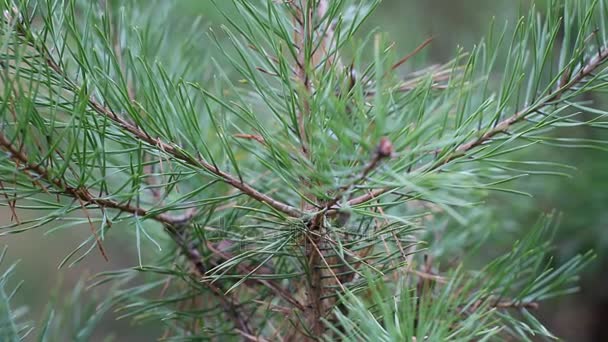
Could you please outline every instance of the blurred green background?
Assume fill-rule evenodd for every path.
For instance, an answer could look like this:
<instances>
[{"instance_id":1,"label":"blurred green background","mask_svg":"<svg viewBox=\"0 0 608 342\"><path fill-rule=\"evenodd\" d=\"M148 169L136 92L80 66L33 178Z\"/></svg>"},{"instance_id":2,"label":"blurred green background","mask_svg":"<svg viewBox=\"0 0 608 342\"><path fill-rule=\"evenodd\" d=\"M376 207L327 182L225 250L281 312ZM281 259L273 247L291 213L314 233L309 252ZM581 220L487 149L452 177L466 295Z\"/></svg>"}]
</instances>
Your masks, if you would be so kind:
<instances>
[{"instance_id":1,"label":"blurred green background","mask_svg":"<svg viewBox=\"0 0 608 342\"><path fill-rule=\"evenodd\" d=\"M540 214L555 209L563 213L562 224L557 236L555 257L558 261L593 248L599 256L581 277L581 291L577 294L553 300L541 306L541 314L550 329L559 336L569 341L608 341L608 333L603 325L608 315L608 234L604 231L608 220L608 151L569 149L543 146L527 150L520 158L537 158L577 166L571 173L572 178L532 177L517 181L512 187L525 189L535 195L533 199L503 194L492 194L488 202L497 210L504 221L505 232L498 241L490 240L487 249L504 249L534 223ZM493 19L500 27L506 22L513 23L519 14L525 13L531 2L523 0L384 0L363 30L384 30L397 44L396 50L405 55L427 38L434 37L433 43L404 67L407 72L427 64L448 62L459 46L469 49L482 38ZM80 226L46 236L43 229L14 236L3 237L0 245L9 245L8 262L21 259L15 279L25 280L15 303L29 305L32 319L43 317L46 303L54 296L60 297L71 290L80 278L89 276L98 272L137 265L137 257L132 243L117 231L111 231L105 245L111 260L107 263L96 253L74 268L57 270L57 267L65 255L90 234L89 227ZM135 340L152 340L159 335L159 325L132 325L129 321L115 321L112 313L96 331L100 340L110 332L120 341ZM222 20L208 0L173 0L178 8L175 13L158 15L174 15L177 20L188 22L202 16L201 30L222 24ZM561 133L571 136L608 140L608 134L598 130L580 128ZM0 225L9 222L11 213L5 208L0 208ZM607 100L597 97L592 100L608 104ZM29 211L24 217L37 214ZM210 44L209 49L217 48Z\"/></svg>"}]
</instances>

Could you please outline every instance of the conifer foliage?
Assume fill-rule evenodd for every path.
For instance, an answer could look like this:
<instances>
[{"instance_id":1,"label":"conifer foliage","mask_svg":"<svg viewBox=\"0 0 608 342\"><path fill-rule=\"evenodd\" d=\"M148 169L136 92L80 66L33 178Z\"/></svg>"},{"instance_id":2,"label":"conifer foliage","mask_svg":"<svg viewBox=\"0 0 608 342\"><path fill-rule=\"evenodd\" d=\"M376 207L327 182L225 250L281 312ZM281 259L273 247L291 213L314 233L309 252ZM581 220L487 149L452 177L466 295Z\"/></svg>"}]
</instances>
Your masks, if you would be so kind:
<instances>
[{"instance_id":1,"label":"conifer foliage","mask_svg":"<svg viewBox=\"0 0 608 342\"><path fill-rule=\"evenodd\" d=\"M518 21L490 31L474 48L456 51L453 61L412 71L410 59L432 42L421 36L421 45L406 56L398 56L394 45L384 34L361 30L379 2L346 0L233 0L214 3L224 23L186 22L175 13L175 1L2 0L0 31L0 203L9 209L12 223L1 228L2 235L37 230L89 229L90 237L67 255L60 265L67 267L94 257L109 258L104 241L110 233L130 240L138 257L132 268L99 274L88 286L113 283L113 289L87 317L75 323L53 310L45 322L27 323L12 307L7 273L0 278L0 337L14 341L35 333L42 340L71 336L85 341L104 311L118 310L121 319L162 322L165 340L280 340L455 341L554 338L533 313L543 301L576 290L576 273L594 257L588 253L556 266L551 260L551 237L560 215L545 215L508 251L480 268L475 252L489 234L505 226L493 216L499 209L483 201L492 192L503 191L526 196L508 183L529 174L539 178L568 173L567 167L542 160L520 160L512 155L533 145L600 146L606 142L576 139L563 135L570 126L608 127L604 111L581 95L608 90L608 4L605 0L549 1L542 13L534 7ZM37 210L33 219L21 215L28 210Z\"/></svg>"}]
</instances>

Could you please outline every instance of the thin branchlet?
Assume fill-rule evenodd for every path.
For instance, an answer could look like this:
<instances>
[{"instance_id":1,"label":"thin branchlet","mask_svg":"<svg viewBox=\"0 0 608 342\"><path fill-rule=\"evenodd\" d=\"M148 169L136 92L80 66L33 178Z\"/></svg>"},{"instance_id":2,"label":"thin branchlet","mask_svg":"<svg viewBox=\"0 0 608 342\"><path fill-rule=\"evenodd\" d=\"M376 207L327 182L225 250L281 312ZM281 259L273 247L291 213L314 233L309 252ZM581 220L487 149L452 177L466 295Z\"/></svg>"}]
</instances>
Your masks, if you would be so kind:
<instances>
[{"instance_id":1,"label":"thin branchlet","mask_svg":"<svg viewBox=\"0 0 608 342\"><path fill-rule=\"evenodd\" d=\"M63 179L51 176L47 169L38 163L31 161L24 151L19 149L3 132L0 132L0 147L8 153L10 158L14 163L18 170L26 174L35 181L43 191L49 192L49 187L60 193L82 201L86 205L95 205L101 208L114 209L141 217L148 217L164 224L171 225L179 225L188 220L188 217L176 216L176 217L166 214L152 214L147 210L143 208L117 202L113 200L94 196L88 189L80 187L71 186ZM44 180L47 186L40 182L40 180Z\"/></svg>"}]
</instances>

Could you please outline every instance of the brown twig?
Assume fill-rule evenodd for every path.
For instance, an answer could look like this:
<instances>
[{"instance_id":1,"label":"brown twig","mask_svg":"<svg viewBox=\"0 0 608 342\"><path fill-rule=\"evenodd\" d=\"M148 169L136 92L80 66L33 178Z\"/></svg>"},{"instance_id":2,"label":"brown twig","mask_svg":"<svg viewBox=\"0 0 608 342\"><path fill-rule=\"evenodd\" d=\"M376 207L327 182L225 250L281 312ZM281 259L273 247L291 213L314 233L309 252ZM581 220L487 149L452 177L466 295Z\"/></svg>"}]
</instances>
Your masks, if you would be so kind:
<instances>
[{"instance_id":1,"label":"brown twig","mask_svg":"<svg viewBox=\"0 0 608 342\"><path fill-rule=\"evenodd\" d=\"M440 276L428 271L421 271L413 269L408 269L406 272L411 273L424 280L436 282L442 284L446 284L450 281L447 278Z\"/></svg>"},{"instance_id":2,"label":"brown twig","mask_svg":"<svg viewBox=\"0 0 608 342\"><path fill-rule=\"evenodd\" d=\"M539 304L538 302L521 302L507 301L503 301L494 304L491 306L499 309L530 309L534 310L538 309L540 305Z\"/></svg>"},{"instance_id":3,"label":"brown twig","mask_svg":"<svg viewBox=\"0 0 608 342\"><path fill-rule=\"evenodd\" d=\"M253 330L250 328L244 315L239 309L239 305L236 304L234 298L228 298L228 295L219 287L212 283L206 282L205 284L215 295L221 302L225 312L227 313L237 328L236 331L245 333L249 335L253 336ZM167 231L175 242L182 250L183 253L192 265L194 272L201 278L205 276L207 270L202 261L202 256L196 246L187 243L183 237L182 232L171 226L166 226Z\"/></svg>"},{"instance_id":4,"label":"brown twig","mask_svg":"<svg viewBox=\"0 0 608 342\"><path fill-rule=\"evenodd\" d=\"M338 203L344 196L346 192L354 186L361 182L365 181L369 174L378 167L382 160L389 158L393 155L393 147L391 141L386 137L382 137L374 153L374 155L370 163L367 165L359 176L349 184L342 187L338 189L337 194L332 200L327 203L324 210L325 212Z\"/></svg>"},{"instance_id":5,"label":"brown twig","mask_svg":"<svg viewBox=\"0 0 608 342\"><path fill-rule=\"evenodd\" d=\"M10 198L4 186L2 181L0 181L0 190L2 191L3 195L6 200L8 205L11 212L11 221L15 221L17 224L21 224L21 223L16 211L16 193L13 198L13 199Z\"/></svg>"},{"instance_id":6,"label":"brown twig","mask_svg":"<svg viewBox=\"0 0 608 342\"><path fill-rule=\"evenodd\" d=\"M412 51L392 66L391 69L393 71L400 67L400 66L406 62L420 51L423 49L432 42L433 38L434 37L431 37L427 39Z\"/></svg>"},{"instance_id":7,"label":"brown twig","mask_svg":"<svg viewBox=\"0 0 608 342\"><path fill-rule=\"evenodd\" d=\"M109 261L107 254L100 238L96 231L95 227L86 207L85 204L82 199L78 198L77 197L78 202L79 202L83 212L88 221L91 232L91 233L95 239L96 243L97 246L103 258L107 261Z\"/></svg>"},{"instance_id":8,"label":"brown twig","mask_svg":"<svg viewBox=\"0 0 608 342\"><path fill-rule=\"evenodd\" d=\"M236 138L244 139L249 140L254 140L264 145L266 144L265 140L262 136L258 135L250 134L234 134L233 136Z\"/></svg>"},{"instance_id":9,"label":"brown twig","mask_svg":"<svg viewBox=\"0 0 608 342\"><path fill-rule=\"evenodd\" d=\"M425 83L428 78L430 73L433 73L431 76L432 83L429 87L433 90L446 90L449 86L444 82L450 79L450 77L454 77L453 73L459 69L454 67L454 69L442 70L435 73L433 69L428 71L426 69L422 70L428 72L418 77L410 76L412 77L402 80L404 81L392 90L395 92L408 92L416 89L421 84ZM373 85L373 83L367 82L368 88L364 90L364 94L367 98L371 98L376 95L376 91L373 87L369 87L369 85ZM356 76L351 76L351 85L349 89L352 89L356 80Z\"/></svg>"},{"instance_id":10,"label":"brown twig","mask_svg":"<svg viewBox=\"0 0 608 342\"><path fill-rule=\"evenodd\" d=\"M3 132L0 132L0 148L9 153L9 157L15 164L19 166L20 170L34 180L39 187L48 192L48 187L44 186L39 180L43 180L60 193L66 195L83 202L85 207L92 204L101 208L114 209L124 212L134 214L140 217L148 217L166 225L182 225L184 217L176 217L166 214L151 215L149 211L143 208L128 204L124 204L108 199L96 197L91 194L87 188L70 186L64 179L51 177L49 171L40 164L30 161L25 152L18 149Z\"/></svg>"}]
</instances>

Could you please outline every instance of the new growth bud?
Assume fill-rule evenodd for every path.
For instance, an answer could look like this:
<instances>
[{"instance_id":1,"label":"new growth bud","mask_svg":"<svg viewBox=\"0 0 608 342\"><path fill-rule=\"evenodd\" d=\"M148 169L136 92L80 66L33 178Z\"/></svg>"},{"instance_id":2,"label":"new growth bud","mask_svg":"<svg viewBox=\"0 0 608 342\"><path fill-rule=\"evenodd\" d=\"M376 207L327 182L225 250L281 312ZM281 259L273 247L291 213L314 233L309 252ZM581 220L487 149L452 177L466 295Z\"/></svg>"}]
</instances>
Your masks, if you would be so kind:
<instances>
[{"instance_id":1,"label":"new growth bud","mask_svg":"<svg viewBox=\"0 0 608 342\"><path fill-rule=\"evenodd\" d=\"M393 146L390 140L386 137L382 137L380 140L377 150L377 154L379 158L389 158L392 156L393 152Z\"/></svg>"}]
</instances>

